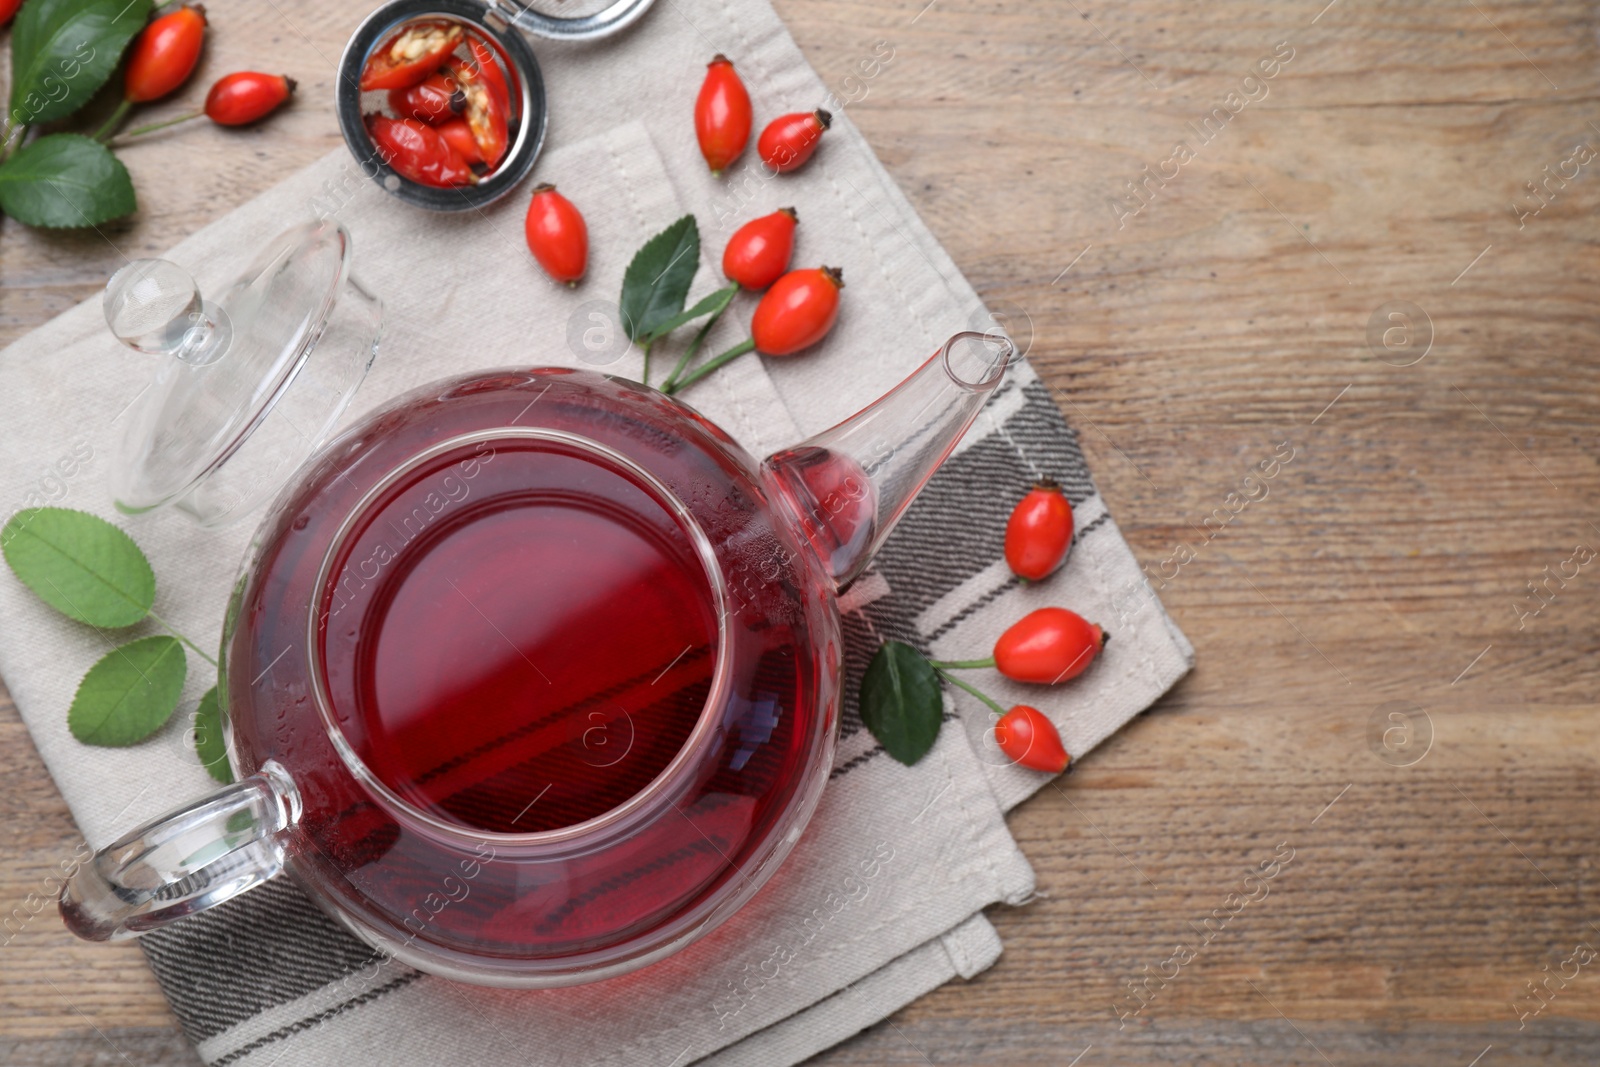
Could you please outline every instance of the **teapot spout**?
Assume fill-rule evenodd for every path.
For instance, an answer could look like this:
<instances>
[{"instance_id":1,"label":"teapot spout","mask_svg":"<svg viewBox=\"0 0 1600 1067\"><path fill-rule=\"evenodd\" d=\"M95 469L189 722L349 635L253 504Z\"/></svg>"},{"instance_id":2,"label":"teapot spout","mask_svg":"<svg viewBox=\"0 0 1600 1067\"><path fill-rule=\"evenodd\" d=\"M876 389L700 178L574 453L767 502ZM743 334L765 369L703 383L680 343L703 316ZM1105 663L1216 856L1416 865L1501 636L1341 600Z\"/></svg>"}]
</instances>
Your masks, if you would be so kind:
<instances>
[{"instance_id":1,"label":"teapot spout","mask_svg":"<svg viewBox=\"0 0 1600 1067\"><path fill-rule=\"evenodd\" d=\"M962 332L951 337L938 352L891 391L850 418L794 446L771 455L762 464L763 479L775 501L816 552L841 590L865 569L914 498L956 446L1015 357L1015 345L1001 333Z\"/></svg>"}]
</instances>

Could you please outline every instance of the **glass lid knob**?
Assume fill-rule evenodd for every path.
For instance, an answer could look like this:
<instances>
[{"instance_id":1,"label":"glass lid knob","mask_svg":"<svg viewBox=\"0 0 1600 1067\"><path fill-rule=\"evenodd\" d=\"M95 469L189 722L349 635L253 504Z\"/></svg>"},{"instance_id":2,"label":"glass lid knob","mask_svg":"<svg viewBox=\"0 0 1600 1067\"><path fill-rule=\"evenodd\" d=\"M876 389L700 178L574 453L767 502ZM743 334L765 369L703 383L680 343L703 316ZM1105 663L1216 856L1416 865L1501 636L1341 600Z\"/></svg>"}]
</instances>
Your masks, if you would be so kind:
<instances>
[{"instance_id":1,"label":"glass lid knob","mask_svg":"<svg viewBox=\"0 0 1600 1067\"><path fill-rule=\"evenodd\" d=\"M121 343L143 353L169 355L195 367L213 362L226 352L233 332L226 312L202 297L192 277L178 265L159 259L133 260L116 272L107 284L102 304L108 326Z\"/></svg>"}]
</instances>

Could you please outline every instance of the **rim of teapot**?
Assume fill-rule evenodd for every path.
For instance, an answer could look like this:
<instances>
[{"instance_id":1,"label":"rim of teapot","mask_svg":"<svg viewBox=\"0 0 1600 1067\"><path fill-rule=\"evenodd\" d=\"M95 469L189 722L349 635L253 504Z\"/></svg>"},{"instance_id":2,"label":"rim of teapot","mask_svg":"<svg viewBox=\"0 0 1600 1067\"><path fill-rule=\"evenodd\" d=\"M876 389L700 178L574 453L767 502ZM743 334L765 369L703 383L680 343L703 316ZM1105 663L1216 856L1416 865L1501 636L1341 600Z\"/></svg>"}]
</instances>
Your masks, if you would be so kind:
<instances>
[{"instance_id":1,"label":"rim of teapot","mask_svg":"<svg viewBox=\"0 0 1600 1067\"><path fill-rule=\"evenodd\" d=\"M502 426L468 432L437 442L394 467L367 491L343 519L323 555L308 616L307 639L312 695L327 736L349 772L382 802L430 829L469 844L488 841L517 845L565 844L626 824L650 809L686 775L695 757L718 726L718 711L728 699L731 669L728 584L712 542L685 503L669 487L626 455L581 435L549 428ZM335 564L350 537L378 499L404 477L437 457L465 447L509 438L550 442L583 451L639 480L688 535L705 574L717 620L717 641L711 686L694 727L671 760L648 784L619 804L592 818L551 830L510 833L480 829L438 817L405 798L371 770L339 727L325 679L322 645L328 614L324 609Z\"/></svg>"}]
</instances>

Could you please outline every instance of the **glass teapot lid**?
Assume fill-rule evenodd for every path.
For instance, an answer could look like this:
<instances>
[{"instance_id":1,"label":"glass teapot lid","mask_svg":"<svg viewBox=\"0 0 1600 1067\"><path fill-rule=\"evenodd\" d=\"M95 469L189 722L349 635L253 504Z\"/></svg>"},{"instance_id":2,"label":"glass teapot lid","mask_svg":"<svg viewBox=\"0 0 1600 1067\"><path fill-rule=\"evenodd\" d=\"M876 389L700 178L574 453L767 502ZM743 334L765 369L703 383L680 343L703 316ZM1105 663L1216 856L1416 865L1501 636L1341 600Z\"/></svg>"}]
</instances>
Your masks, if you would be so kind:
<instances>
[{"instance_id":1,"label":"glass teapot lid","mask_svg":"<svg viewBox=\"0 0 1600 1067\"><path fill-rule=\"evenodd\" d=\"M269 244L246 272L214 301L203 299L191 277L179 266L163 260L133 260L112 277L104 293L104 314L112 331L128 348L165 357L135 406L112 470L112 494L119 510L137 514L172 502L205 526L218 525L244 516L274 492L325 439L360 384L375 355L381 327L381 304L350 278L351 239L338 223L324 220L290 228Z\"/></svg>"}]
</instances>

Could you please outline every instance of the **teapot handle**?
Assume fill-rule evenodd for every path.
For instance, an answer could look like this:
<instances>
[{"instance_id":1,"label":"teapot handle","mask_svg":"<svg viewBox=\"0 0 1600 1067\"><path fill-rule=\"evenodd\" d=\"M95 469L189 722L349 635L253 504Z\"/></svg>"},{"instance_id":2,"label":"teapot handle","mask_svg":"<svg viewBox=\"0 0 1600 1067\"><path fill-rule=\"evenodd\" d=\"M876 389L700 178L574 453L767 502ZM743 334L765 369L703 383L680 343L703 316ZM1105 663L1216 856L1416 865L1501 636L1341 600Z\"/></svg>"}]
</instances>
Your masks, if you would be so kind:
<instances>
[{"instance_id":1,"label":"teapot handle","mask_svg":"<svg viewBox=\"0 0 1600 1067\"><path fill-rule=\"evenodd\" d=\"M226 901L278 874L283 868L284 844L281 834L298 820L301 802L291 778L270 760L261 771L134 830L99 851L75 871L63 888L58 907L67 927L80 938L95 941L125 940Z\"/></svg>"}]
</instances>

